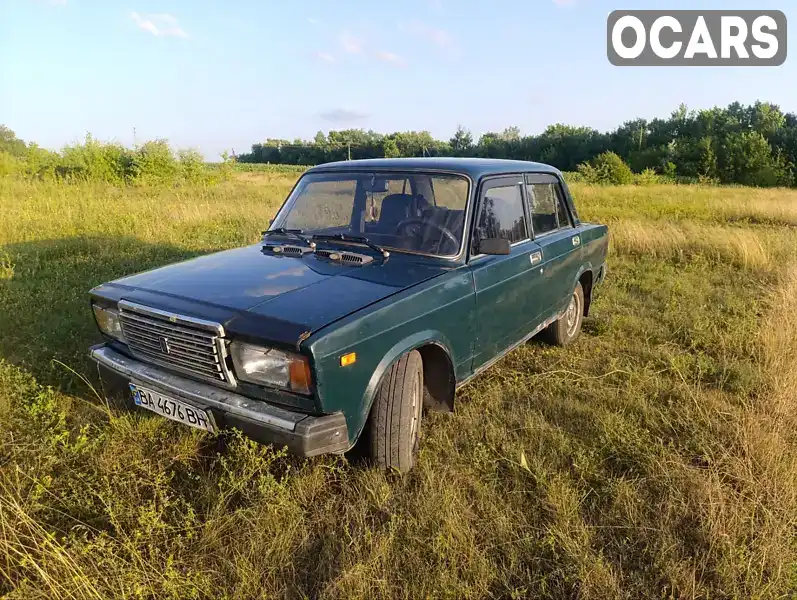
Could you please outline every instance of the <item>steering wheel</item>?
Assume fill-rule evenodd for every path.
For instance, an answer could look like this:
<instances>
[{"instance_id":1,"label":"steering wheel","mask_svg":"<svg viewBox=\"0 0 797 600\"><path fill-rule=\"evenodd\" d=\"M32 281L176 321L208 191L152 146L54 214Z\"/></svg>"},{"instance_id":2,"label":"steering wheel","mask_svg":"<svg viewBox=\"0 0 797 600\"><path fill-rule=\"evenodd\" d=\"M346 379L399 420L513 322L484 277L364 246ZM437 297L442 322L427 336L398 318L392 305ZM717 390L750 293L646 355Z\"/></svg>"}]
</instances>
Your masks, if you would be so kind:
<instances>
[{"instance_id":1,"label":"steering wheel","mask_svg":"<svg viewBox=\"0 0 797 600\"><path fill-rule=\"evenodd\" d=\"M451 241L455 247L459 248L459 241L453 233L448 229L435 223L427 221L421 218L413 217L404 220L398 223L395 231L395 235L406 236L408 235L406 231L407 228L414 225L419 225L422 227L430 227L438 231L442 237L444 237ZM438 242L438 251L441 244Z\"/></svg>"}]
</instances>

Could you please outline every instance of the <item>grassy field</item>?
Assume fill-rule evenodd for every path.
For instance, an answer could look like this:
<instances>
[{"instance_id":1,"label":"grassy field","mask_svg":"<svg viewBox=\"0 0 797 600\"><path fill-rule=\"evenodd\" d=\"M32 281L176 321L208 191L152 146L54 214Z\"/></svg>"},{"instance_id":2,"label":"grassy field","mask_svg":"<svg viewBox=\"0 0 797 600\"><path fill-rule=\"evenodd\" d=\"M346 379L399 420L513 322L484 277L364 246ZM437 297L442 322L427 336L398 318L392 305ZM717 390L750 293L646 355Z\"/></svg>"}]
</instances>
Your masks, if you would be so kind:
<instances>
[{"instance_id":1,"label":"grassy field","mask_svg":"<svg viewBox=\"0 0 797 600\"><path fill-rule=\"evenodd\" d=\"M85 291L104 280L205 252L254 242L296 178L295 172L251 172L208 188L131 188L0 180L0 594L13 599L90 598L795 598L797 582L797 191L685 186L573 187L582 219L605 221L612 229L610 273L576 346L563 350L530 342L462 390L455 414L429 414L417 469L403 478L332 457L304 461L231 435L213 438L147 414L112 411L94 391L96 376L84 354L96 337Z\"/></svg>"}]
</instances>

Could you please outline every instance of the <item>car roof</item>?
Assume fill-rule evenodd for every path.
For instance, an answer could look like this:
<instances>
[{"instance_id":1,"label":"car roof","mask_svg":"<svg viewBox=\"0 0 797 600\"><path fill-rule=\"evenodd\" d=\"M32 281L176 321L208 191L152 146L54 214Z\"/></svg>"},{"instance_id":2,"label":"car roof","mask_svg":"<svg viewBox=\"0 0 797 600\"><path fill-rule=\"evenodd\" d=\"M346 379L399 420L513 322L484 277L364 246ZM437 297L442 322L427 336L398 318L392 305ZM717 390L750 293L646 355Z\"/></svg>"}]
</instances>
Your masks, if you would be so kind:
<instances>
[{"instance_id":1,"label":"car roof","mask_svg":"<svg viewBox=\"0 0 797 600\"><path fill-rule=\"evenodd\" d=\"M367 159L333 162L321 164L310 168L306 172L364 170L365 169L384 170L426 170L451 172L467 175L475 180L482 176L507 173L530 172L561 174L556 168L546 164L528 161L482 158L444 157L417 157L415 158L389 158Z\"/></svg>"}]
</instances>

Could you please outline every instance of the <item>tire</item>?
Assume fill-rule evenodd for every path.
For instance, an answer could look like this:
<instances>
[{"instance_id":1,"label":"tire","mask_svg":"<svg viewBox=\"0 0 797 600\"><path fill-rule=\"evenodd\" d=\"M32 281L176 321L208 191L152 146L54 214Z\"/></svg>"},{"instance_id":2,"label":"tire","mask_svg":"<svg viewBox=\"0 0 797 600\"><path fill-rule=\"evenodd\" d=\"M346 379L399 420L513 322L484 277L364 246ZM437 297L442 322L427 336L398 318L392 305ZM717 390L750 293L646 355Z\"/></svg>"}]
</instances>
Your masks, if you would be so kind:
<instances>
[{"instance_id":1,"label":"tire","mask_svg":"<svg viewBox=\"0 0 797 600\"><path fill-rule=\"evenodd\" d=\"M369 455L376 464L385 469L395 469L403 473L411 470L414 465L418 447L422 413L423 397L423 372L421 355L416 351L411 351L394 363L384 376L371 409L368 422L369 444Z\"/></svg>"},{"instance_id":2,"label":"tire","mask_svg":"<svg viewBox=\"0 0 797 600\"><path fill-rule=\"evenodd\" d=\"M567 308L562 316L548 327L544 332L544 337L549 343L559 346L566 346L574 342L580 334L583 320L584 308L584 296L583 287L579 281L574 290Z\"/></svg>"}]
</instances>

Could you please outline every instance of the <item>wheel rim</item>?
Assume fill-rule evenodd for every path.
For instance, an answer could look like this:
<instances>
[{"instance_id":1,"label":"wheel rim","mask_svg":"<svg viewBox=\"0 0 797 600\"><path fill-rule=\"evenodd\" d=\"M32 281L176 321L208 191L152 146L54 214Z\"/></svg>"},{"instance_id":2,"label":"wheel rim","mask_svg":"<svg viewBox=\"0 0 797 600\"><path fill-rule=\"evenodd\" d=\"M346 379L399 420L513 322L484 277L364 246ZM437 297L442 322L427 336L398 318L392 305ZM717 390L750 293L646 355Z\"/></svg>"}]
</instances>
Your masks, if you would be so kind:
<instances>
[{"instance_id":1,"label":"wheel rim","mask_svg":"<svg viewBox=\"0 0 797 600\"><path fill-rule=\"evenodd\" d=\"M580 313L581 311L579 294L574 293L571 298L571 300L566 311L565 318L567 333L568 337L572 337L576 332L579 323Z\"/></svg>"}]
</instances>

